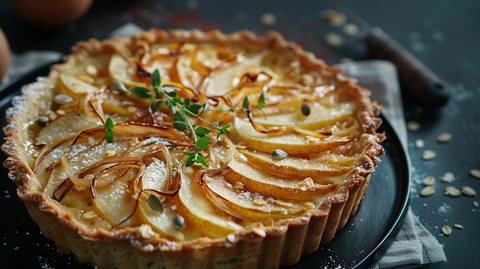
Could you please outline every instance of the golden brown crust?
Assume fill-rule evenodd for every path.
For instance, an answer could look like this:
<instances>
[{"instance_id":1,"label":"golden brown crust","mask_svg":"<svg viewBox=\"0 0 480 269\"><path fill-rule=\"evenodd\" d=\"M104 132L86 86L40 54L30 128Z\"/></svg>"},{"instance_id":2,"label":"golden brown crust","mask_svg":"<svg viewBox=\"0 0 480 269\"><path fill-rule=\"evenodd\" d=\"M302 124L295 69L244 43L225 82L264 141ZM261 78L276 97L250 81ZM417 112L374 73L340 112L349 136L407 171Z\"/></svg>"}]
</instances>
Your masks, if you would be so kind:
<instances>
[{"instance_id":1,"label":"golden brown crust","mask_svg":"<svg viewBox=\"0 0 480 269\"><path fill-rule=\"evenodd\" d=\"M33 220L39 224L44 235L48 238L54 240L59 248L70 250L77 256L80 262L91 262L102 268L116 267L121 268L179 268L235 267L241 265L246 268L272 268L296 263L302 254L308 254L318 249L319 244L331 240L337 230L343 227L349 218L357 209L359 202L365 191L372 172L380 161L378 157L384 154L381 144L385 138L385 134L379 134L374 131L382 124L378 117L380 106L370 102L369 91L356 85L354 79L345 77L340 69L327 66L323 61L315 58L313 54L303 51L299 45L288 42L277 32L268 32L260 36L244 30L227 36L217 30L208 32L176 30L168 32L158 29L148 31L136 34L129 38L116 38L116 42L92 40L78 43L72 50L72 54L66 57L65 63L54 66L48 78L41 78L37 83L24 87L22 96L14 98L13 107L8 113L8 125L3 128L6 135L6 140L1 149L9 156L3 165L10 170L10 178L18 185L17 194L24 202ZM80 63L90 55L117 52L125 56L143 54L145 45L167 41L172 42L209 43L217 45L234 44L246 49L256 50L267 47L278 53L292 52L299 57L302 67L319 71L322 76L347 89L350 94L360 99L357 117L362 128L361 145L364 150L358 159L355 168L348 173L346 182L340 187L335 195L325 199L318 210L310 210L299 217L282 221L280 225L272 227L263 227L266 235L252 230L235 232L235 240L202 238L195 240L180 242L172 242L158 236L143 238L137 228L127 228L114 232L99 229L94 231L90 230L61 209L58 204L36 189L33 172L27 163L21 146L26 138L23 137L22 124L29 120L28 108L36 89L55 80L60 71ZM153 246L153 251L144 247L149 244Z\"/></svg>"}]
</instances>

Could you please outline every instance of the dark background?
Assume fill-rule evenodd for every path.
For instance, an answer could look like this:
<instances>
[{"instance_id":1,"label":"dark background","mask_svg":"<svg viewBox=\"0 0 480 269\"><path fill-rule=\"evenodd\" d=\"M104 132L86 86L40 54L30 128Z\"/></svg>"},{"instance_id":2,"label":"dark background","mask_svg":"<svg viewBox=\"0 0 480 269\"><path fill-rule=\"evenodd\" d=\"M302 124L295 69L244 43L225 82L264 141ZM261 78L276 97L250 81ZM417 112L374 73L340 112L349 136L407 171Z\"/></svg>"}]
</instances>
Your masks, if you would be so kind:
<instances>
[{"instance_id":1,"label":"dark background","mask_svg":"<svg viewBox=\"0 0 480 269\"><path fill-rule=\"evenodd\" d=\"M430 68L448 84L452 95L449 103L442 108L434 111L424 109L417 105L408 94L403 94L403 98L406 120L416 120L423 127L418 131L409 133L409 153L412 165L412 188L411 207L419 219L444 247L448 262L426 266L423 268L476 268L480 262L478 253L480 234L480 198L463 196L455 198L443 195L443 189L447 186L454 186L459 189L463 186L470 186L480 193L480 180L469 175L470 169L480 169L480 1L445 1L429 0L419 1L407 0L381 1L217 1L198 0L196 9L190 10L186 0L172 1L116 1L96 0L86 15L76 22L57 30L40 30L26 24L13 12L5 0L0 0L0 25L9 40L12 51L18 54L28 50L53 50L65 53L78 41L93 38L104 39L115 29L127 22L134 22L142 28L159 27L167 30L177 28L210 30L216 28L228 33L246 28L260 34L269 29L278 30L288 39L299 43L306 49L325 59L328 64L336 64L343 56L359 60L370 58L361 46L351 38L347 40L347 46L340 49L329 48L323 41L324 33L341 31L330 27L319 19L319 12L326 9L338 9L346 6L373 25L380 27ZM431 174L436 178L436 193L429 197L418 197L423 186L422 179ZM260 21L260 16L266 12L272 13L278 18L275 26L265 26ZM440 230L443 225L452 226L457 223L464 225L464 230L454 229L449 237L444 236ZM436 142L436 137L443 132L453 133L452 141L442 144ZM421 159L422 150L432 149L438 154L435 159L427 161ZM439 181L445 172L453 172L457 179L449 184ZM14 193L2 193L1 199L6 203L16 198ZM424 139L425 149L416 149L412 143L417 139ZM6 238L0 238L0 247L4 247L5 242ZM11 184L4 174L3 184Z\"/></svg>"}]
</instances>

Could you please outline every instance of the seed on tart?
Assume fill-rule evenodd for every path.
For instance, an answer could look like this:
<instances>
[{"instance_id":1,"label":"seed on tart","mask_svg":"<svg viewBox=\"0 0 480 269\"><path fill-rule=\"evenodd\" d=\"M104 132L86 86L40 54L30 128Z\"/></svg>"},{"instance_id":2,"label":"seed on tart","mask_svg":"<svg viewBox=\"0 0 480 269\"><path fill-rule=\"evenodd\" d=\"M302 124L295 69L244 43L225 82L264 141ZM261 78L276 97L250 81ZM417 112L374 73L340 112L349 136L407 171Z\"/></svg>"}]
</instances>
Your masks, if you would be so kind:
<instances>
[{"instance_id":1,"label":"seed on tart","mask_svg":"<svg viewBox=\"0 0 480 269\"><path fill-rule=\"evenodd\" d=\"M165 31L155 29L131 36L102 42L94 40L78 43L64 63L53 67L49 76L25 87L21 96L15 98L4 130L7 137L2 149L9 157L5 162L33 219L38 222L44 235L75 254L80 262L90 262L101 268L129 268L134 264L154 268L173 267L238 266L241 262L259 268L272 268L297 262L301 255L315 251L320 243L329 241L356 210L383 151L384 134L375 133L382 121L377 117L381 108L369 100L369 91L358 86L338 69L326 65L296 45L285 41L277 32L271 32L258 36L246 31L225 35L217 31Z\"/></svg>"}]
</instances>

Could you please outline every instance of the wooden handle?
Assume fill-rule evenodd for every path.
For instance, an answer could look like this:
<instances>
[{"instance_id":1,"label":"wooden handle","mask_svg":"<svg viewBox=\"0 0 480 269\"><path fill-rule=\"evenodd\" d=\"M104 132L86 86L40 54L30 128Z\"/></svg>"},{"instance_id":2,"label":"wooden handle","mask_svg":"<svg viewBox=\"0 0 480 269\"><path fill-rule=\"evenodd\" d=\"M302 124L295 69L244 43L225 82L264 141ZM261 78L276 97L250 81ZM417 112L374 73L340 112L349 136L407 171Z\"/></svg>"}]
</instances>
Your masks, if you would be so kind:
<instances>
[{"instance_id":1,"label":"wooden handle","mask_svg":"<svg viewBox=\"0 0 480 269\"><path fill-rule=\"evenodd\" d=\"M373 28L367 36L365 41L370 54L375 58L391 61L396 67L401 82L411 94L415 97L419 104L427 108L437 108L447 103L449 96L447 85L409 52L379 28Z\"/></svg>"}]
</instances>

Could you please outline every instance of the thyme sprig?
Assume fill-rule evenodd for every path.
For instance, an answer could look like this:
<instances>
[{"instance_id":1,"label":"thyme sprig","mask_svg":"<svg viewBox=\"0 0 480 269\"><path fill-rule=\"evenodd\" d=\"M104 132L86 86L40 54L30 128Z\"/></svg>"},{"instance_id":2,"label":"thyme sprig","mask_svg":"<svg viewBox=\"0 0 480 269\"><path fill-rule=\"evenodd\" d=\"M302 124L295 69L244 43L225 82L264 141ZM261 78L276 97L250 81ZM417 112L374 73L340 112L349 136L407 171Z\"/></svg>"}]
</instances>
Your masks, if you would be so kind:
<instances>
[{"instance_id":1,"label":"thyme sprig","mask_svg":"<svg viewBox=\"0 0 480 269\"><path fill-rule=\"evenodd\" d=\"M172 118L173 122L173 127L180 131L185 131L194 140L195 150L182 152L189 157L186 162L186 166L188 167L196 163L209 167L204 156L201 152L207 148L211 139L208 133L217 133L215 141L226 132L230 125L222 126L225 121L214 122L210 122L199 116L207 110L207 103L200 104L192 102L190 98L181 99L178 95L178 91L175 85L162 84L159 70L156 68L150 77L153 93L148 87L134 87L122 92L128 96L141 99L150 99L153 113L157 112L164 103L174 115ZM260 98L258 108L264 107L266 96L264 92ZM196 119L208 125L208 127L195 125ZM113 125L107 127L107 123L105 123L105 130L113 130ZM224 111L232 111L235 118L235 108Z\"/></svg>"}]
</instances>

